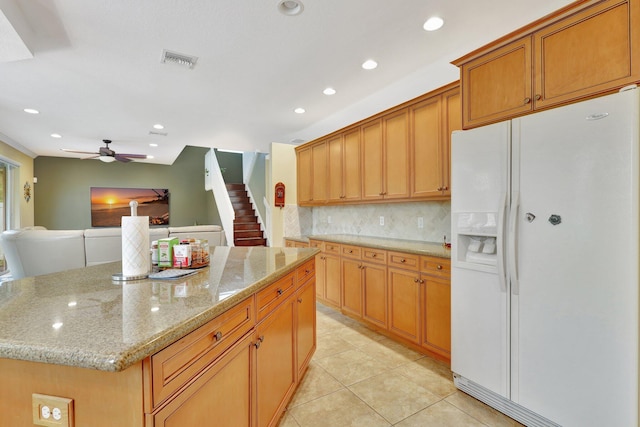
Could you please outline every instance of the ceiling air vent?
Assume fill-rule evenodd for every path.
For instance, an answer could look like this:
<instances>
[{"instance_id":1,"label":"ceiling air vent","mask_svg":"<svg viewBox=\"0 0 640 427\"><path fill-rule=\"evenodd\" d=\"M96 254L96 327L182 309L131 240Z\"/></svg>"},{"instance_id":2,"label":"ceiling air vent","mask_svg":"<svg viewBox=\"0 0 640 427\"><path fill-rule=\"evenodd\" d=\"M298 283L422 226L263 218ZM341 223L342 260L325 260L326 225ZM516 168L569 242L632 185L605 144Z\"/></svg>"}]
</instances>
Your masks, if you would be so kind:
<instances>
[{"instance_id":1,"label":"ceiling air vent","mask_svg":"<svg viewBox=\"0 0 640 427\"><path fill-rule=\"evenodd\" d=\"M192 69L195 65L197 61L197 57L174 52L164 49L162 53L161 62L164 63L172 63L180 65Z\"/></svg>"},{"instance_id":2,"label":"ceiling air vent","mask_svg":"<svg viewBox=\"0 0 640 427\"><path fill-rule=\"evenodd\" d=\"M166 136L169 134L166 132L153 131L149 131L149 135Z\"/></svg>"}]
</instances>

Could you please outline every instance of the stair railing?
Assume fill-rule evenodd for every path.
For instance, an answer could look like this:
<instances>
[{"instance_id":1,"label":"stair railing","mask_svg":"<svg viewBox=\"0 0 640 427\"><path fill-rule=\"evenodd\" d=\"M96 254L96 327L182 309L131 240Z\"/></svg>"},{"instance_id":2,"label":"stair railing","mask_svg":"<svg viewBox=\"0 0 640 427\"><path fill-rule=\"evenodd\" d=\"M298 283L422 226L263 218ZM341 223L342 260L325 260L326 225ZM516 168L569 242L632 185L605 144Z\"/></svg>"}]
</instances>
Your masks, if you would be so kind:
<instances>
[{"instance_id":1,"label":"stair railing","mask_svg":"<svg viewBox=\"0 0 640 427\"><path fill-rule=\"evenodd\" d=\"M220 217L228 246L234 246L234 225L235 213L227 190L214 149L210 149L205 158L205 189L211 189Z\"/></svg>"}]
</instances>

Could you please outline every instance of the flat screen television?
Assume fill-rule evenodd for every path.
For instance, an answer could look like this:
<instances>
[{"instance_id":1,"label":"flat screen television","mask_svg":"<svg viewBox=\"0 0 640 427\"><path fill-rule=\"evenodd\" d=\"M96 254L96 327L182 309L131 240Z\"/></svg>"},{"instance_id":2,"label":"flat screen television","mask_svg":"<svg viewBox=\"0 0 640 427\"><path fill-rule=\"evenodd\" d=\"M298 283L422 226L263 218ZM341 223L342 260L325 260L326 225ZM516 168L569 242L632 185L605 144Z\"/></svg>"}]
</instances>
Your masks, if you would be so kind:
<instances>
[{"instance_id":1,"label":"flat screen television","mask_svg":"<svg viewBox=\"0 0 640 427\"><path fill-rule=\"evenodd\" d=\"M138 216L149 216L149 220L150 226L165 225L169 224L169 189L133 188L91 187L91 223L92 227L117 227L121 226L121 216L131 216L130 201L134 200L138 202L137 212Z\"/></svg>"}]
</instances>

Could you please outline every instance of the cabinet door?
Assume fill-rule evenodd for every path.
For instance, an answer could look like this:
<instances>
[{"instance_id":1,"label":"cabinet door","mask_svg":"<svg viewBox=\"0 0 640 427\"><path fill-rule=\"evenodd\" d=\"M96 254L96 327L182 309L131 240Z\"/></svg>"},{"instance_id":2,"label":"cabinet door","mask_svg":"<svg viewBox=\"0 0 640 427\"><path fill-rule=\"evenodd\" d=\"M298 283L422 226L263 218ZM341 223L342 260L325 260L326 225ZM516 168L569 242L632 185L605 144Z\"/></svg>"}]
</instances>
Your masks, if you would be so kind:
<instances>
[{"instance_id":1,"label":"cabinet door","mask_svg":"<svg viewBox=\"0 0 640 427\"><path fill-rule=\"evenodd\" d=\"M362 192L361 149L360 136L360 128L344 133L343 146L343 188L344 186L343 200L348 201L360 200Z\"/></svg>"},{"instance_id":2,"label":"cabinet door","mask_svg":"<svg viewBox=\"0 0 640 427\"><path fill-rule=\"evenodd\" d=\"M362 264L359 260L347 259L342 258L342 303L341 308L346 312L357 317L362 317L362 273L361 268Z\"/></svg>"},{"instance_id":3,"label":"cabinet door","mask_svg":"<svg viewBox=\"0 0 640 427\"><path fill-rule=\"evenodd\" d=\"M281 414L285 408L284 404L294 390L296 377L296 367L294 361L294 308L295 298L289 298L265 318L256 328L256 334L257 340L260 344L256 350L256 418L258 427L271 426L276 426ZM209 425L216 417L211 417L209 422L201 425ZM182 424L186 425L197 425L199 424Z\"/></svg>"},{"instance_id":4,"label":"cabinet door","mask_svg":"<svg viewBox=\"0 0 640 427\"><path fill-rule=\"evenodd\" d=\"M343 139L342 134L329 139L327 143L328 151L328 202L338 202L342 200L344 196L343 177L343 156Z\"/></svg>"},{"instance_id":5,"label":"cabinet door","mask_svg":"<svg viewBox=\"0 0 640 427\"><path fill-rule=\"evenodd\" d=\"M467 128L498 121L516 115L531 111L533 104L531 100L532 93L531 36L528 36L462 65L461 74L461 86L463 90L463 109L462 114L464 127Z\"/></svg>"},{"instance_id":6,"label":"cabinet door","mask_svg":"<svg viewBox=\"0 0 640 427\"><path fill-rule=\"evenodd\" d=\"M443 195L451 196L451 181L450 177L451 163L451 146L452 132L458 130L462 130L462 115L460 89L459 87L448 91L442 95L442 110L444 115L442 128L445 135L441 138L440 151L440 162L442 169L442 173Z\"/></svg>"},{"instance_id":7,"label":"cabinet door","mask_svg":"<svg viewBox=\"0 0 640 427\"><path fill-rule=\"evenodd\" d=\"M385 199L396 198L405 198L409 197L409 185L410 165L409 161L408 110L405 109L396 114L383 118L383 184L383 195Z\"/></svg>"},{"instance_id":8,"label":"cabinet door","mask_svg":"<svg viewBox=\"0 0 640 427\"><path fill-rule=\"evenodd\" d=\"M296 354L298 378L300 377L308 365L315 350L316 346L316 310L315 287L315 279L311 278L303 286L297 290L296 297Z\"/></svg>"},{"instance_id":9,"label":"cabinet door","mask_svg":"<svg viewBox=\"0 0 640 427\"><path fill-rule=\"evenodd\" d=\"M451 302L450 281L422 275L423 295L423 304L424 308L423 317L423 340L422 345L428 349L448 358L450 358L451 346Z\"/></svg>"},{"instance_id":10,"label":"cabinet door","mask_svg":"<svg viewBox=\"0 0 640 427\"><path fill-rule=\"evenodd\" d=\"M251 373L252 359L252 334L248 334L201 374L197 379L159 411L155 414L147 417L147 426L152 427L169 427L202 426L211 425L213 419L216 426L225 427L251 426L252 402Z\"/></svg>"},{"instance_id":11,"label":"cabinet door","mask_svg":"<svg viewBox=\"0 0 640 427\"><path fill-rule=\"evenodd\" d=\"M442 192L442 159L440 155L440 148L442 135L441 126L441 96L437 96L409 108L411 127L412 169L411 197L427 197L440 196Z\"/></svg>"},{"instance_id":12,"label":"cabinet door","mask_svg":"<svg viewBox=\"0 0 640 427\"><path fill-rule=\"evenodd\" d=\"M312 177L311 173L312 167L312 151L310 147L299 150L297 153L297 188L298 204L307 204L311 202L312 198Z\"/></svg>"},{"instance_id":13,"label":"cabinet door","mask_svg":"<svg viewBox=\"0 0 640 427\"><path fill-rule=\"evenodd\" d=\"M362 133L362 199L370 200L377 199L381 199L383 195L383 157L382 134L382 128L380 119L362 126Z\"/></svg>"},{"instance_id":14,"label":"cabinet door","mask_svg":"<svg viewBox=\"0 0 640 427\"><path fill-rule=\"evenodd\" d=\"M640 49L636 48L632 50L632 45L640 41L640 4L636 1L623 2L609 0L598 4L535 33L535 48L536 52L535 69L535 107L540 108L569 101L633 83L640 79Z\"/></svg>"},{"instance_id":15,"label":"cabinet door","mask_svg":"<svg viewBox=\"0 0 640 427\"><path fill-rule=\"evenodd\" d=\"M389 331L416 343L420 343L420 292L419 273L411 271L389 268L388 280L389 294Z\"/></svg>"},{"instance_id":16,"label":"cabinet door","mask_svg":"<svg viewBox=\"0 0 640 427\"><path fill-rule=\"evenodd\" d=\"M327 202L326 201L328 195L327 186L328 182L327 153L327 146L325 142L312 146L312 201L314 204Z\"/></svg>"},{"instance_id":17,"label":"cabinet door","mask_svg":"<svg viewBox=\"0 0 640 427\"><path fill-rule=\"evenodd\" d=\"M387 328L387 273L386 266L367 263L363 263L362 273L363 281L363 315L364 319L385 329Z\"/></svg>"},{"instance_id":18,"label":"cabinet door","mask_svg":"<svg viewBox=\"0 0 640 427\"><path fill-rule=\"evenodd\" d=\"M338 256L329 255L325 254L325 300L336 307L341 307L341 266L340 257Z\"/></svg>"},{"instance_id":19,"label":"cabinet door","mask_svg":"<svg viewBox=\"0 0 640 427\"><path fill-rule=\"evenodd\" d=\"M321 253L315 256L316 274L316 294L317 298L324 301L325 300L326 278L326 259L325 254Z\"/></svg>"}]
</instances>

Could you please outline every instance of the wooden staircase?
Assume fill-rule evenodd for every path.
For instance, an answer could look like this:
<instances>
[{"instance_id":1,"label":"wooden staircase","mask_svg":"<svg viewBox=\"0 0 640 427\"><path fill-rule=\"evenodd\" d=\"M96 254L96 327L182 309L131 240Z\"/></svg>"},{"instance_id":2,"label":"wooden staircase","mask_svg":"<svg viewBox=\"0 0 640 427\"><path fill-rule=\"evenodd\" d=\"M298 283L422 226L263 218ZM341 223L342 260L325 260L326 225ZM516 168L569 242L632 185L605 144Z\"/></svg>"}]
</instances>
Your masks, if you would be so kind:
<instances>
[{"instance_id":1,"label":"wooden staircase","mask_svg":"<svg viewBox=\"0 0 640 427\"><path fill-rule=\"evenodd\" d=\"M266 246L266 240L261 229L246 190L244 184L225 184L235 213L234 228L234 246Z\"/></svg>"}]
</instances>

